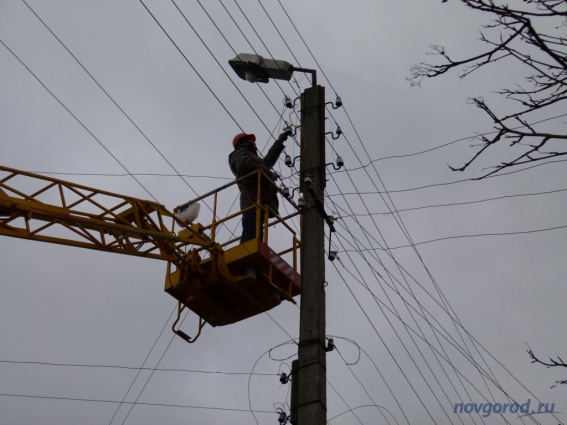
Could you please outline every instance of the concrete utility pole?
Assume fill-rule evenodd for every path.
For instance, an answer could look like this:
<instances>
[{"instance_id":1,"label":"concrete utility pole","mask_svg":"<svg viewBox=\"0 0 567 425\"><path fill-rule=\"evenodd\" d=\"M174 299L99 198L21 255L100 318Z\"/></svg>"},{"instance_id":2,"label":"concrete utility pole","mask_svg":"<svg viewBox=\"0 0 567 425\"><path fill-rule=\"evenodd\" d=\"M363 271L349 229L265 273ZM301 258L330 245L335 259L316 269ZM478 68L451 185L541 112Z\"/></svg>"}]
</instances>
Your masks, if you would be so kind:
<instances>
[{"instance_id":1,"label":"concrete utility pole","mask_svg":"<svg viewBox=\"0 0 567 425\"><path fill-rule=\"evenodd\" d=\"M302 279L301 298L298 378L299 384L297 406L298 425L326 425L326 360L325 319L325 289L324 220L320 208L323 204L326 179L324 132L324 87L314 86L301 93L301 188L307 205L302 216L301 237L302 244L301 255L301 275ZM311 184L304 183L307 177L311 178Z\"/></svg>"}]
</instances>

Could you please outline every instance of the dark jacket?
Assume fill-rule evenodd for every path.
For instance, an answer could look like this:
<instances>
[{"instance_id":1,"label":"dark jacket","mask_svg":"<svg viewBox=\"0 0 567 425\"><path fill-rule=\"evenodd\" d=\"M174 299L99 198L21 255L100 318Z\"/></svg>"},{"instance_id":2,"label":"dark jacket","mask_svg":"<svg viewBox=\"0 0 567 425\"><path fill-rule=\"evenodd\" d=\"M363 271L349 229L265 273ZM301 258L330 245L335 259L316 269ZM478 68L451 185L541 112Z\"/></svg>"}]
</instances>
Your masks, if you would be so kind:
<instances>
[{"instance_id":1,"label":"dark jacket","mask_svg":"<svg viewBox=\"0 0 567 425\"><path fill-rule=\"evenodd\" d=\"M270 170L275 164L284 147L283 140L281 136L273 144L264 158L260 158L255 152L248 150L246 146L238 146L229 156L229 163L231 170L237 179L260 169L274 182L276 175ZM257 175L255 175L238 183L240 191L240 206L241 210L254 205L257 201L258 182ZM276 187L262 175L261 196L262 204L267 204L274 212L278 213L278 201Z\"/></svg>"}]
</instances>

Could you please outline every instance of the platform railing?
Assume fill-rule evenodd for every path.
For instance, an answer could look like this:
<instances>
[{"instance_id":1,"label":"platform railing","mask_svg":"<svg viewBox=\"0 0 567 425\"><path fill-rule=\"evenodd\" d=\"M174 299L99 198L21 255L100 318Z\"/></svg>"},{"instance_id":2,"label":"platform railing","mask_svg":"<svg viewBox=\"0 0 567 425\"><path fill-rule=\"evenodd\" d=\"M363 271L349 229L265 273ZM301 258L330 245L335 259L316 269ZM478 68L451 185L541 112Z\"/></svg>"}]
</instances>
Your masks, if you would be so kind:
<instances>
[{"instance_id":1,"label":"platform railing","mask_svg":"<svg viewBox=\"0 0 567 425\"><path fill-rule=\"evenodd\" d=\"M299 230L294 229L291 220L300 216L300 209L293 199L285 197L281 189L261 170L257 170L178 206L174 210L174 215L195 203L202 203L209 206L209 211L201 207L201 215L212 213L212 218L207 221L200 217L194 220L201 225L203 232L207 232L211 242L219 244L223 249L239 243L240 236L241 228L241 216L246 212L256 210L256 237L257 239L263 230L263 242L270 246L277 254L281 256L292 253L292 267L297 268L298 250L302 246L298 236ZM230 214L220 212L221 199L226 196L227 200L234 195L234 191L231 192L227 189L252 180L257 184L257 201L249 207ZM274 196L280 195L280 203L287 202L292 212L282 217L266 204L262 203L262 189L266 190L267 186L274 191ZM276 239L271 229L278 224L282 227L283 235L279 232ZM227 229L228 238L219 234L221 229ZM229 226L233 226L235 230L229 230ZM299 227L299 220L296 220ZM285 240L290 240L286 244Z\"/></svg>"}]
</instances>

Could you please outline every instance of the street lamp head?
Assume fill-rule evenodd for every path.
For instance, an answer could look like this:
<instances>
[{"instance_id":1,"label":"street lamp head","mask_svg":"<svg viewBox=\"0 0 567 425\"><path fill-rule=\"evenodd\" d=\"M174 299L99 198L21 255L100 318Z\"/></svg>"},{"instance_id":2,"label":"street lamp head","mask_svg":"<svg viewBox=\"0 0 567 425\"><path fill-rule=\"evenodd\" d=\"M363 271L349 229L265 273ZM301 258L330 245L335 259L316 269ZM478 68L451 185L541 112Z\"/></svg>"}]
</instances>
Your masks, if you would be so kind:
<instances>
[{"instance_id":1,"label":"street lamp head","mask_svg":"<svg viewBox=\"0 0 567 425\"><path fill-rule=\"evenodd\" d=\"M254 83L258 82L267 83L270 78L289 81L293 75L294 67L286 61L278 60L266 59L259 55L242 53L237 55L234 59L228 61L230 65L241 79Z\"/></svg>"}]
</instances>

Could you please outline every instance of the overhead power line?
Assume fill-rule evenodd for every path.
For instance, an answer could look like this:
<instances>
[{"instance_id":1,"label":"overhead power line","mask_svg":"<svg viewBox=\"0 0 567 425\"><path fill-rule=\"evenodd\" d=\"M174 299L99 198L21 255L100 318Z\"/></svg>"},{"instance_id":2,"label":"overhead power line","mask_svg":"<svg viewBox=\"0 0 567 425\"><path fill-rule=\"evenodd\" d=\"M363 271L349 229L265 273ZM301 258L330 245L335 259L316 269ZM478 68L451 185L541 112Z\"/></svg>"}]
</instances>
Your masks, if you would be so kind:
<instances>
[{"instance_id":1,"label":"overhead power line","mask_svg":"<svg viewBox=\"0 0 567 425\"><path fill-rule=\"evenodd\" d=\"M81 368L106 369L135 370L149 371L148 370L160 372L172 372L202 374L233 375L243 375L248 376L251 372L237 372L217 371L213 371L190 369L168 368L154 368L116 365L94 364L59 363L35 361L0 360L1 364L25 365L36 366L49 366L58 367ZM269 373L252 373L256 376L277 376L277 374Z\"/></svg>"},{"instance_id":2,"label":"overhead power line","mask_svg":"<svg viewBox=\"0 0 567 425\"><path fill-rule=\"evenodd\" d=\"M63 397L32 395L20 394L0 393L1 398L2 397L27 398L40 399L64 401L87 402L93 403L114 404L121 404L146 406L194 409L237 412L246 413L250 413L249 409L230 408L210 406L202 406L175 404L156 403L138 402L140 401L132 402L113 400ZM255 410L254 413L262 413L274 415L274 411L259 410Z\"/></svg>"},{"instance_id":3,"label":"overhead power line","mask_svg":"<svg viewBox=\"0 0 567 425\"><path fill-rule=\"evenodd\" d=\"M387 193L398 193L407 192L437 187L452 185L467 182L474 182L480 179L462 179L454 181L438 183L434 183L417 187L402 189L390 189L382 191L379 190L373 191L342 192L338 194L331 194L327 196L333 197L345 195L365 195ZM538 167L551 164L566 162L566 159L551 161L534 165L518 170L511 171L506 173L501 173L494 175L488 176L482 180L484 180L503 177L522 172ZM338 171L330 174L342 173ZM346 170L342 172L348 171Z\"/></svg>"},{"instance_id":4,"label":"overhead power line","mask_svg":"<svg viewBox=\"0 0 567 425\"><path fill-rule=\"evenodd\" d=\"M407 154L393 155L385 157L377 158L372 160L368 163L358 168L351 168L352 171L368 167L373 163L385 160L392 159L397 159L411 157L420 155L434 151L454 144L460 142L473 139L478 137L485 136L498 133L495 131L490 131L492 132L481 133L471 136L463 137L428 149ZM536 121L528 125L522 125L511 128L513 129L519 129L529 127L548 121L560 118L567 116L567 114L563 114L537 121Z\"/></svg>"},{"instance_id":5,"label":"overhead power line","mask_svg":"<svg viewBox=\"0 0 567 425\"><path fill-rule=\"evenodd\" d=\"M505 195L477 200L469 201L457 202L442 204L438 204L421 206L399 209L398 212L405 212L425 209L436 208L450 207L468 205L496 201L500 200L534 196L548 195L567 191L567 189L560 189L556 190L532 193L528 193L509 195ZM390 212L374 212L370 214L358 213L341 215L341 218L350 217L361 217L371 215L388 215L393 214Z\"/></svg>"},{"instance_id":6,"label":"overhead power line","mask_svg":"<svg viewBox=\"0 0 567 425\"><path fill-rule=\"evenodd\" d=\"M187 57L165 29L146 5L143 0L139 0L140 2L156 23L182 56L187 63L193 70L206 87L237 126L241 131L244 131L238 122L210 86Z\"/></svg>"},{"instance_id":7,"label":"overhead power line","mask_svg":"<svg viewBox=\"0 0 567 425\"><path fill-rule=\"evenodd\" d=\"M377 304L378 307L382 312L387 321L397 337L400 343L404 349L414 365L416 370L423 379L423 382L427 385L434 397L437 402L441 407L441 411L445 412L446 409L443 406L441 401L437 396L435 392L431 387L428 379L424 375L421 368L420 368L404 342L393 324L383 310L380 304ZM405 326L406 331L426 365L428 370L430 371L435 381L438 384L441 391L447 400L450 401L449 398L444 389L444 387L439 381L436 375L429 364L413 337ZM382 287L381 280L383 280L382 276L376 275L376 270L372 267L370 267L371 272L374 274L376 281L380 283ZM427 340L415 318L409 309L408 311L410 315L420 330L423 338ZM396 312L397 315L399 315L395 305L392 301L388 296L386 291L382 288L388 299L392 307ZM451 384L455 388L448 376L443 365L438 361L441 368ZM382 248L387 251L390 257L395 258L392 254L388 249L387 244L386 248ZM379 229L375 222L374 224L377 231L383 239L384 239ZM368 212L368 208L365 203L361 196L359 196L365 207ZM421 402L421 399L417 392L414 389L414 393ZM396 260L395 263L400 271L401 273L401 268ZM431 413L428 411L426 406L422 403L423 406L431 417ZM405 282L406 279L404 274L402 272L402 278ZM388 272L388 276L391 280L392 274ZM396 287L393 281L392 283L392 287ZM395 291L400 297L399 291L395 290ZM362 310L362 306L359 302L358 304ZM369 316L365 313L366 317L370 320ZM409 287L407 280L405 284ZM451 423L451 420L448 416L447 418ZM367 259L364 260L370 265ZM365 233L366 237L368 238L366 231ZM357 269L357 270L360 275L360 270ZM369 245L371 240L368 240ZM434 356L437 357L435 353L434 352ZM386 244L385 240L384 240L384 244ZM363 278L361 274L361 280ZM428 323L430 327L432 325ZM439 341L440 346L442 346ZM409 385L413 388L411 384Z\"/></svg>"},{"instance_id":8,"label":"overhead power line","mask_svg":"<svg viewBox=\"0 0 567 425\"><path fill-rule=\"evenodd\" d=\"M152 199L159 203L157 199L126 167L109 149L99 138L95 136L77 116L57 97L25 63L0 39L0 42L28 71L53 98L71 115L88 134L92 136L95 140L127 173L129 175L145 190Z\"/></svg>"},{"instance_id":9,"label":"overhead power line","mask_svg":"<svg viewBox=\"0 0 567 425\"><path fill-rule=\"evenodd\" d=\"M265 123L257 112L247 99L242 92L230 77L224 68L203 39L196 30L187 17L179 7L175 1L176 0L171 0L171 1L179 13L210 54L229 80L233 85L240 95L245 101L256 116L268 132L271 134L269 127ZM166 32L166 34L174 44L173 39ZM278 112L277 108L272 104L277 113ZM205 9L201 6L208 16L208 14ZM160 26L165 33L165 29L160 25ZM240 125L239 128L243 131ZM177 49L181 52L179 48Z\"/></svg>"},{"instance_id":10,"label":"overhead power line","mask_svg":"<svg viewBox=\"0 0 567 425\"><path fill-rule=\"evenodd\" d=\"M135 176L158 177L178 177L178 174L156 173L134 173L130 174L110 173L83 173L65 172L43 171L28 171L31 173L49 175L59 175L82 176L90 176L113 177L129 177L133 175ZM182 177L195 178L218 179L231 181L235 179L233 178L219 176L197 175L193 175L181 174Z\"/></svg>"},{"instance_id":11,"label":"overhead power line","mask_svg":"<svg viewBox=\"0 0 567 425\"><path fill-rule=\"evenodd\" d=\"M387 250L394 250L413 247L415 245L422 245L447 240L465 238L473 238L495 236L509 236L529 234L566 229L567 225L562 225L548 228L511 232L489 233L466 235L458 235L439 238L418 242L411 244L385 248L381 247L374 247L362 249L362 251ZM343 252L360 252L360 249L353 249L351 250L346 250Z\"/></svg>"},{"instance_id":12,"label":"overhead power line","mask_svg":"<svg viewBox=\"0 0 567 425\"><path fill-rule=\"evenodd\" d=\"M194 188L191 186L159 149L125 111L103 87L87 68L83 64L71 51L39 15L35 11L25 0L23 0L24 3L43 25L69 54L99 88L124 116L128 120L159 155L183 181L196 195L198 195Z\"/></svg>"},{"instance_id":13,"label":"overhead power line","mask_svg":"<svg viewBox=\"0 0 567 425\"><path fill-rule=\"evenodd\" d=\"M428 341L401 318L397 316L397 312L391 309L370 290L366 282L362 284L370 293L376 301L382 305L404 324L404 326L431 347L442 360L450 364L454 369L456 374L461 378L465 380L467 384L471 387L487 402L491 402L472 381L468 378L460 371L452 365L451 361L441 353ZM480 373L506 396L512 402L516 402L493 376L489 376L487 371L485 371L469 353L464 352L462 347L453 339L449 337L453 342L451 342L445 335L440 334L470 362L478 368ZM527 391L532 396L539 402L542 402L531 392L507 369L473 337L463 328L464 332L473 340L491 357L501 366L505 369L507 373ZM338 269L337 270L341 279L358 304L359 302L346 281ZM345 270L360 283L359 279L354 276L353 272L349 270L345 266ZM375 328L367 314L362 310L372 327ZM540 423L532 417L529 418L538 425ZM467 391L468 399L472 398ZM508 423L502 414L499 415ZM491 373L490 368L488 371ZM409 385L413 388L412 384Z\"/></svg>"}]
</instances>

